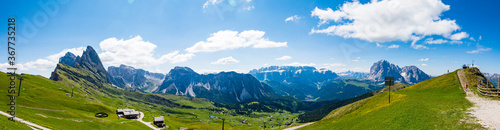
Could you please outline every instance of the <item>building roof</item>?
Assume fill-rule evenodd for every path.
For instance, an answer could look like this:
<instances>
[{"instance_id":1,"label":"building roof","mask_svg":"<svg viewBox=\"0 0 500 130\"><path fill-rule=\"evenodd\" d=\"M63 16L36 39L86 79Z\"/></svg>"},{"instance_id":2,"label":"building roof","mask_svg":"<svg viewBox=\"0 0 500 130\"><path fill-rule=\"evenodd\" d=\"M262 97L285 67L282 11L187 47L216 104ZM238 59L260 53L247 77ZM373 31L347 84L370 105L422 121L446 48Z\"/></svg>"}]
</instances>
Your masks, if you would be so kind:
<instances>
[{"instance_id":1,"label":"building roof","mask_svg":"<svg viewBox=\"0 0 500 130\"><path fill-rule=\"evenodd\" d=\"M131 112L135 111L135 109L117 109L117 112Z\"/></svg>"},{"instance_id":2,"label":"building roof","mask_svg":"<svg viewBox=\"0 0 500 130\"><path fill-rule=\"evenodd\" d=\"M158 117L154 117L154 120L155 122L160 121L164 121L164 117L162 116Z\"/></svg>"},{"instance_id":3,"label":"building roof","mask_svg":"<svg viewBox=\"0 0 500 130\"><path fill-rule=\"evenodd\" d=\"M133 115L139 115L139 112L137 111L134 111L130 112L124 112L125 117L126 116Z\"/></svg>"}]
</instances>

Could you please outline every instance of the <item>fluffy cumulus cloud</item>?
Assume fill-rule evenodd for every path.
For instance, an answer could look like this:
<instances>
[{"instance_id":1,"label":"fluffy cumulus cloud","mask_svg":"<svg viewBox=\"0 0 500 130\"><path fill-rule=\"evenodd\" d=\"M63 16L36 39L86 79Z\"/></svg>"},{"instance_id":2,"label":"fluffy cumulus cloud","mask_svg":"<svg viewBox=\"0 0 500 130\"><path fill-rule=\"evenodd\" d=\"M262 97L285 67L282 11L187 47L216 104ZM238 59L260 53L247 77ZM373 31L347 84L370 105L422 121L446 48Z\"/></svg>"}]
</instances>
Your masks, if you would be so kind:
<instances>
[{"instance_id":1,"label":"fluffy cumulus cloud","mask_svg":"<svg viewBox=\"0 0 500 130\"><path fill-rule=\"evenodd\" d=\"M280 57L275 59L276 60L288 60L293 58L290 56L285 55L285 56Z\"/></svg>"},{"instance_id":2,"label":"fluffy cumulus cloud","mask_svg":"<svg viewBox=\"0 0 500 130\"><path fill-rule=\"evenodd\" d=\"M285 19L285 22L291 21L295 21L300 19L302 18L296 15L292 16L291 16Z\"/></svg>"},{"instance_id":3,"label":"fluffy cumulus cloud","mask_svg":"<svg viewBox=\"0 0 500 130\"><path fill-rule=\"evenodd\" d=\"M127 40L114 38L109 38L104 40L100 42L100 47L103 52L99 55L103 63L109 65L117 66L121 64L124 64L136 67L144 67L157 65L168 62L173 63L185 62L193 57L194 55L193 53L179 54L179 51L176 51L163 55L159 58L155 58L153 54L154 51L157 46L149 41L144 41L141 36L137 36Z\"/></svg>"},{"instance_id":4,"label":"fluffy cumulus cloud","mask_svg":"<svg viewBox=\"0 0 500 130\"><path fill-rule=\"evenodd\" d=\"M438 39L434 40L433 38L427 38L425 41L425 43L430 44L442 44L450 42L447 40L442 39Z\"/></svg>"},{"instance_id":5,"label":"fluffy cumulus cloud","mask_svg":"<svg viewBox=\"0 0 500 130\"><path fill-rule=\"evenodd\" d=\"M232 57L226 57L224 58L218 59L217 61L213 62L210 63L212 64L219 65L234 64L238 63L240 62Z\"/></svg>"},{"instance_id":6,"label":"fluffy cumulus cloud","mask_svg":"<svg viewBox=\"0 0 500 130\"><path fill-rule=\"evenodd\" d=\"M453 40L460 40L466 38L470 37L468 36L470 35L465 32L459 32L461 33L457 33L450 36L450 39Z\"/></svg>"},{"instance_id":7,"label":"fluffy cumulus cloud","mask_svg":"<svg viewBox=\"0 0 500 130\"><path fill-rule=\"evenodd\" d=\"M234 31L228 30L222 30L224 31L219 31L210 35L212 36L208 38L207 37L206 41L201 41L197 43L191 47L187 48L186 51L191 53L204 52L214 52L224 50L229 50L233 49L249 47L258 48L266 48L283 47L287 47L287 42L277 42L271 41L264 37L265 32L256 30L249 30L241 32Z\"/></svg>"},{"instance_id":8,"label":"fluffy cumulus cloud","mask_svg":"<svg viewBox=\"0 0 500 130\"><path fill-rule=\"evenodd\" d=\"M408 41L412 41L412 47L416 49L425 49L428 47L421 45L417 45L416 42L426 36L437 35L445 37L449 37L454 40L462 38L464 33L460 33L451 35L454 31L461 29L454 20L440 18L441 14L450 9L450 5L446 5L440 0L372 0L370 3L363 4L358 1L347 2L342 5L335 11L330 8L322 9L316 8L312 11L311 16L319 18L319 27L330 22L337 23L322 29L317 29L313 28L310 33L322 33L330 35L340 36L346 38L356 38L372 42Z\"/></svg>"},{"instance_id":9,"label":"fluffy cumulus cloud","mask_svg":"<svg viewBox=\"0 0 500 130\"><path fill-rule=\"evenodd\" d=\"M481 45L477 44L477 49L475 50L468 51L465 53L474 54L485 52L490 51L493 49L485 47Z\"/></svg>"},{"instance_id":10,"label":"fluffy cumulus cloud","mask_svg":"<svg viewBox=\"0 0 500 130\"><path fill-rule=\"evenodd\" d=\"M307 63L293 62L294 63L284 64L286 66L314 66L317 64L312 63L308 63L307 65Z\"/></svg>"},{"instance_id":11,"label":"fluffy cumulus cloud","mask_svg":"<svg viewBox=\"0 0 500 130\"><path fill-rule=\"evenodd\" d=\"M17 63L15 67L19 69L24 71L31 70L45 71L54 69L59 62L59 58L63 56L68 52L70 52L78 56L82 54L85 49L85 47L77 47L79 48L75 48L65 49L58 53L47 56L48 57L38 59L34 61L31 61L23 63ZM7 63L3 63L5 64L0 64L0 66L4 72L7 69L5 68L12 67Z\"/></svg>"},{"instance_id":12,"label":"fluffy cumulus cloud","mask_svg":"<svg viewBox=\"0 0 500 130\"><path fill-rule=\"evenodd\" d=\"M428 58L422 58L417 61L428 61L430 59Z\"/></svg>"}]
</instances>

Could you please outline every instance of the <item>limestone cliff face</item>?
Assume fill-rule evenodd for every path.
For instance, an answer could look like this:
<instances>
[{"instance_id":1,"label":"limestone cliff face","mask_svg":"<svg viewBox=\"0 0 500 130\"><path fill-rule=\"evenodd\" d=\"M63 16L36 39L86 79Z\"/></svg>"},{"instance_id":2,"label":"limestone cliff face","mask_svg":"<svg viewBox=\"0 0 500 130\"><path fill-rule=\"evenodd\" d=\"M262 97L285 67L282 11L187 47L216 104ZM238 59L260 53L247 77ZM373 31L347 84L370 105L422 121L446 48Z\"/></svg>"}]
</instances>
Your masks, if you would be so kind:
<instances>
[{"instance_id":1,"label":"limestone cliff face","mask_svg":"<svg viewBox=\"0 0 500 130\"><path fill-rule=\"evenodd\" d=\"M69 52L64 56L60 58L59 63L55 69L52 73L50 79L58 81L62 79L58 78L62 75L64 75L69 78L76 81L85 80L89 81L91 84L91 86L96 86L98 87L103 85L101 84L107 84L111 83L108 74L103 65L98 55L95 51L91 46L87 46L86 50L82 53L81 57L73 54Z\"/></svg>"},{"instance_id":2,"label":"limestone cliff face","mask_svg":"<svg viewBox=\"0 0 500 130\"><path fill-rule=\"evenodd\" d=\"M205 75L199 74L187 67L176 67L166 74L163 84L153 91L155 93L167 93L192 97L205 98L215 102L221 103L234 104L259 100L275 93L268 85L259 82L256 78L249 74L242 74L234 72L221 72L217 74L209 74Z\"/></svg>"}]
</instances>

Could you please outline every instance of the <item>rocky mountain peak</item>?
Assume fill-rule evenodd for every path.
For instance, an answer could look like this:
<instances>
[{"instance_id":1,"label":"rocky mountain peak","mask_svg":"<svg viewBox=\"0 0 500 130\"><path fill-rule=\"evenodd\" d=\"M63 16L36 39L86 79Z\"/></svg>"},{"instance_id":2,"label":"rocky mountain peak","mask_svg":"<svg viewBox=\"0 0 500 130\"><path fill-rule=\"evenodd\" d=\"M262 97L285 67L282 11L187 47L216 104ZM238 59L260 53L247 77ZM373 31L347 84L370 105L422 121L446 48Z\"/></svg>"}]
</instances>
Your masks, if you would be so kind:
<instances>
[{"instance_id":1,"label":"rocky mountain peak","mask_svg":"<svg viewBox=\"0 0 500 130\"><path fill-rule=\"evenodd\" d=\"M64 56L59 59L59 63L63 63L69 66L74 67L76 57L73 53L69 52L67 52Z\"/></svg>"},{"instance_id":2,"label":"rocky mountain peak","mask_svg":"<svg viewBox=\"0 0 500 130\"><path fill-rule=\"evenodd\" d=\"M380 60L372 65L370 72L365 78L374 81L379 82L383 82L387 76L392 76L395 78L396 82L403 82L411 84L414 84L425 80L430 79L430 76L425 73L417 67L415 66L406 66L402 68L389 62L386 60Z\"/></svg>"},{"instance_id":3,"label":"rocky mountain peak","mask_svg":"<svg viewBox=\"0 0 500 130\"><path fill-rule=\"evenodd\" d=\"M95 78L92 78L92 82L95 84L99 85L105 83L111 83L108 74L103 65L97 53L91 46L87 46L86 50L82 53L81 57L77 55L74 59L74 54L68 52L66 55L60 58L60 63L62 63L75 68L86 71L90 71L91 73L95 74ZM57 72L61 67L58 65L54 71L51 75L51 79L55 80L59 80L58 79L59 76ZM63 71L69 71L67 70L60 70ZM70 62L73 60L75 62Z\"/></svg>"}]
</instances>

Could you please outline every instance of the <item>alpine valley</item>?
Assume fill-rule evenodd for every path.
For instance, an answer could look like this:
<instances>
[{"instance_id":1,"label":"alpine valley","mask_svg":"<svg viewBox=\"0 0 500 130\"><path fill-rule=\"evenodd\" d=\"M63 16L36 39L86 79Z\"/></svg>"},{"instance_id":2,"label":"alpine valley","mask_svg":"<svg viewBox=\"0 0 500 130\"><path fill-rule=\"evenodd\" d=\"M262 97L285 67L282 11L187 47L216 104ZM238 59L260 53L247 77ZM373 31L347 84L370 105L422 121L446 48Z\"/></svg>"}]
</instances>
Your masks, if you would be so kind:
<instances>
[{"instance_id":1,"label":"alpine valley","mask_svg":"<svg viewBox=\"0 0 500 130\"><path fill-rule=\"evenodd\" d=\"M316 68L311 66L270 66L252 70L248 73L224 72L208 74L200 74L187 67L175 67L167 73L155 73L125 65L104 67L99 56L92 47L88 46L80 56L68 52L62 57L51 75L50 80L41 76L29 75L24 75L23 95L18 100L22 105L18 116L50 128L59 129L69 128L82 129L92 128L97 129L105 127L111 129L148 129L139 122L128 122L124 118L97 118L92 115L101 111L115 117L114 112L116 108L129 108L143 112L146 116L142 120L148 122L152 121L154 116L164 116L169 128L212 129L220 127L222 118L230 120L226 127L232 129L256 129L262 126L263 118L268 121L266 125L280 127L300 122L317 121L328 115L328 111L365 99L383 92L381 82L384 76L395 76L398 82L401 82L400 88L429 79L430 77L415 66L410 66L401 68L384 60L375 63L371 68L370 73L356 72L349 71L338 74L329 70ZM37 98L33 95L45 95L51 93L47 98ZM40 103L53 104L49 106L40 105ZM9 82L2 78L1 83ZM2 98L1 103L7 103ZM2 89L0 93L7 93Z\"/></svg>"}]
</instances>

